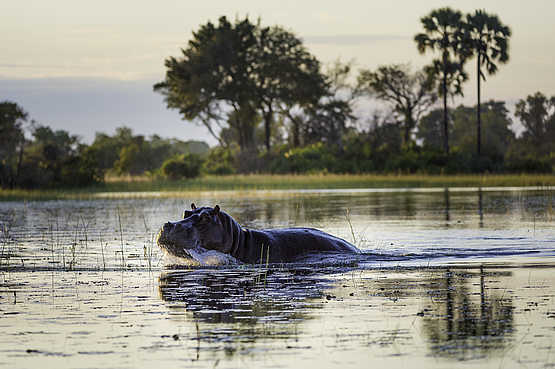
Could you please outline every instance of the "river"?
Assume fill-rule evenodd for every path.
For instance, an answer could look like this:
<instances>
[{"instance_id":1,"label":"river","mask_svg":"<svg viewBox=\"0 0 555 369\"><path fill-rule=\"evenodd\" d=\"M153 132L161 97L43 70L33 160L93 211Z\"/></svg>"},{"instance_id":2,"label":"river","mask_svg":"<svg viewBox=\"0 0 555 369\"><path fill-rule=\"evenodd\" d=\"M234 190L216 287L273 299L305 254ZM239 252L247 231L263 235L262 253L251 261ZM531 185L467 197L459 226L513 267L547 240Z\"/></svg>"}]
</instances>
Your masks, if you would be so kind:
<instances>
[{"instance_id":1,"label":"river","mask_svg":"<svg viewBox=\"0 0 555 369\"><path fill-rule=\"evenodd\" d=\"M386 365L391 368L418 367L434 368L457 367L474 368L551 367L555 366L555 269L554 190L549 188L452 188L448 189L334 190L173 193L140 193L101 194L82 200L0 202L0 367L136 368L157 366L226 368L365 367ZM177 219L193 201L197 206L217 204L245 227L266 228L299 226L317 228L346 239L365 252L355 260L329 260L312 264L197 266L177 265L155 246L156 232L165 221Z\"/></svg>"}]
</instances>

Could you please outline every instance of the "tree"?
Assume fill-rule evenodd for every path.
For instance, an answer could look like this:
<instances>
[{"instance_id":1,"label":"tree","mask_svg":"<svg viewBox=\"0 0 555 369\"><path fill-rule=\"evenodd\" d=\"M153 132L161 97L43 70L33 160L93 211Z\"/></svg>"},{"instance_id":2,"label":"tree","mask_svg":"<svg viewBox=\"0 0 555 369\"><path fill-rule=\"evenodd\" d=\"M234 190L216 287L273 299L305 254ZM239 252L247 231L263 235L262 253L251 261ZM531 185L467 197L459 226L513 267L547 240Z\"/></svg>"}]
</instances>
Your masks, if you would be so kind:
<instances>
[{"instance_id":1,"label":"tree","mask_svg":"<svg viewBox=\"0 0 555 369\"><path fill-rule=\"evenodd\" d=\"M437 96L434 92L435 88L435 83L431 75L421 71L412 74L408 65L402 65L381 66L374 72L367 70L361 70L358 80L359 86L378 98L391 104L394 112L402 116L403 122L403 144L408 145L411 140L411 134L422 114L427 110L435 103Z\"/></svg>"},{"instance_id":2,"label":"tree","mask_svg":"<svg viewBox=\"0 0 555 369\"><path fill-rule=\"evenodd\" d=\"M506 151L514 139L514 133L510 128L512 122L504 102L491 100L481 105L481 114L483 118L484 132L484 140L483 155L494 163L498 165L502 162ZM467 125L475 123L476 118L475 107L469 107L461 105L454 110L453 115L453 145L458 147L462 151L468 153L472 153L475 146L477 132L474 130L469 130Z\"/></svg>"},{"instance_id":3,"label":"tree","mask_svg":"<svg viewBox=\"0 0 555 369\"><path fill-rule=\"evenodd\" d=\"M280 113L288 124L288 137L290 145L294 147L320 142L324 142L341 146L342 137L346 130L348 122L355 119L352 113L355 102L361 93L351 82L352 62L343 63L339 59L326 67L324 75L325 79L325 89L321 91L319 101L306 101L302 104L286 105L282 106Z\"/></svg>"},{"instance_id":4,"label":"tree","mask_svg":"<svg viewBox=\"0 0 555 369\"><path fill-rule=\"evenodd\" d=\"M22 161L25 141L23 130L23 123L27 121L28 115L22 108L15 103L8 101L0 102L0 187L5 187L14 188L17 184Z\"/></svg>"},{"instance_id":5,"label":"tree","mask_svg":"<svg viewBox=\"0 0 555 369\"><path fill-rule=\"evenodd\" d=\"M250 66L248 62L249 51L256 43L254 32L255 26L247 19L231 24L226 17L221 17L217 26L209 22L201 27L197 32L193 32L193 38L189 40L187 48L181 50L181 58L171 57L165 60L166 72L165 80L155 85L153 89L163 95L168 108L179 110L184 120L199 122L205 126L211 134L222 144L216 130L224 125L229 111L237 111L248 104L252 103L252 82L248 78ZM235 129L242 129L234 125L235 120L227 123Z\"/></svg>"},{"instance_id":6,"label":"tree","mask_svg":"<svg viewBox=\"0 0 555 369\"><path fill-rule=\"evenodd\" d=\"M525 128L523 135L523 139L529 142L529 146L531 150L540 154L547 154L554 151L555 133L555 96L548 98L540 92L537 92L533 95L527 95L526 100L520 99L516 105L515 116L518 117Z\"/></svg>"},{"instance_id":7,"label":"tree","mask_svg":"<svg viewBox=\"0 0 555 369\"><path fill-rule=\"evenodd\" d=\"M443 97L443 139L445 152L449 153L448 119L447 96L462 95L462 83L468 79L463 67L467 56L463 44L463 34L462 13L447 7L434 10L428 15L420 19L425 31L416 35L414 39L421 54L425 53L428 49L432 51L437 51L441 53L441 57L433 60L431 65L425 69L441 81L438 87L439 95Z\"/></svg>"},{"instance_id":8,"label":"tree","mask_svg":"<svg viewBox=\"0 0 555 369\"><path fill-rule=\"evenodd\" d=\"M486 72L490 75L496 74L498 68L494 62L505 63L509 60L508 49L508 40L511 35L510 27L504 26L496 15L491 15L482 10L476 10L474 14L468 14L466 17L464 38L467 43L471 53L476 54L477 68L477 106L476 110L477 132L477 152L479 156L481 152L481 127L480 84L481 80L486 80L482 67L485 67Z\"/></svg>"},{"instance_id":9,"label":"tree","mask_svg":"<svg viewBox=\"0 0 555 369\"><path fill-rule=\"evenodd\" d=\"M62 177L62 171L64 164L78 153L78 137L74 135L70 135L66 130L53 130L47 126L38 125L34 127L32 134L34 139L28 150L30 158L37 163L37 165L45 171L45 176L49 177L50 184L61 184L63 180Z\"/></svg>"},{"instance_id":10,"label":"tree","mask_svg":"<svg viewBox=\"0 0 555 369\"><path fill-rule=\"evenodd\" d=\"M427 149L441 150L443 143L442 136L443 138L443 129L442 124L443 112L441 108L437 108L432 110L418 121L416 137L422 141L423 147ZM452 132L452 121L449 121L449 135L451 138ZM453 114L450 110L449 115Z\"/></svg>"},{"instance_id":11,"label":"tree","mask_svg":"<svg viewBox=\"0 0 555 369\"><path fill-rule=\"evenodd\" d=\"M32 130L33 140L28 143L21 167L20 187L33 188L61 186L83 186L102 181L103 174L94 156L88 151L85 145L79 143L79 138L63 130L53 130L48 126L34 125Z\"/></svg>"},{"instance_id":12,"label":"tree","mask_svg":"<svg viewBox=\"0 0 555 369\"><path fill-rule=\"evenodd\" d=\"M325 85L318 61L305 48L300 40L293 34L279 27L263 27L259 24L252 24L248 18L231 23L225 17L221 17L217 26L209 22L193 34L193 39L189 41L188 48L183 50L180 58L171 57L166 60L166 79L155 85L154 89L164 95L167 106L179 110L185 120L199 120L219 141L221 145L225 144L215 132L227 125L237 132L236 137L244 138L239 143L241 150L250 150L255 147L252 133L258 117L262 117L265 127L265 148L270 151L270 135L276 112L283 105L303 104L309 101L317 101L324 90Z\"/></svg>"},{"instance_id":13,"label":"tree","mask_svg":"<svg viewBox=\"0 0 555 369\"><path fill-rule=\"evenodd\" d=\"M290 107L296 105L302 106L316 103L326 92L326 85L325 76L321 73L319 61L307 51L301 40L292 33L278 26L263 28L258 28L257 36L258 46L253 52L253 78L256 90L254 94L257 98L256 105L264 121L266 150L270 152L270 140L271 126L275 118L275 112L283 111L285 107Z\"/></svg>"},{"instance_id":14,"label":"tree","mask_svg":"<svg viewBox=\"0 0 555 369\"><path fill-rule=\"evenodd\" d=\"M160 169L161 172L166 178L174 180L186 178L194 178L200 175L200 170L203 163L203 159L199 155L193 154L183 154L167 159L162 165Z\"/></svg>"}]
</instances>

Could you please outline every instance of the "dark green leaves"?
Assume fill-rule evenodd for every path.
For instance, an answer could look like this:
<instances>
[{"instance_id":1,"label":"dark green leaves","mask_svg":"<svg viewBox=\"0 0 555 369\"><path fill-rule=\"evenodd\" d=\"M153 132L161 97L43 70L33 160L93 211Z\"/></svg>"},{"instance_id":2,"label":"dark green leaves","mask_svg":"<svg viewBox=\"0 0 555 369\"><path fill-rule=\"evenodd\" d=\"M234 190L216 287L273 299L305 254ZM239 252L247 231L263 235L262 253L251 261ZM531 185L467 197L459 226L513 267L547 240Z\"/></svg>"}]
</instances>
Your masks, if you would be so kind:
<instances>
[{"instance_id":1,"label":"dark green leaves","mask_svg":"<svg viewBox=\"0 0 555 369\"><path fill-rule=\"evenodd\" d=\"M268 134L275 119L274 115L284 106L299 105L315 102L326 92L326 82L321 72L318 60L309 53L300 40L292 33L278 26L262 27L259 22L254 24L247 18L232 23L222 16L216 26L209 22L196 31L179 58L171 57L166 60L166 79L153 87L157 91L162 93L169 108L178 109L185 120L197 120L206 126L215 137L220 138L215 131L228 126L236 131L235 136L243 138L238 141L242 149L252 148L254 136L252 131L257 123L258 117L263 117Z\"/></svg>"}]
</instances>

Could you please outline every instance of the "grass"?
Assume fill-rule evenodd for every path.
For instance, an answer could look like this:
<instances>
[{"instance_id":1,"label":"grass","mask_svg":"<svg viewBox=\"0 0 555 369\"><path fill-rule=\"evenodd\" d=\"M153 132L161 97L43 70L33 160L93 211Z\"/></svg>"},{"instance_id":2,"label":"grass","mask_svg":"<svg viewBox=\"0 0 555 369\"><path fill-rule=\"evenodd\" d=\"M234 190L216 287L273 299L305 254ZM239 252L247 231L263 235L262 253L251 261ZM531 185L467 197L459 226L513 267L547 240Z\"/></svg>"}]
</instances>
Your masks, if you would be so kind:
<instances>
[{"instance_id":1,"label":"grass","mask_svg":"<svg viewBox=\"0 0 555 369\"><path fill-rule=\"evenodd\" d=\"M261 174L250 175L205 176L193 179L173 181L135 177L107 178L105 183L89 187L73 189L39 190L0 190L0 200L33 200L88 197L100 194L116 194L122 192L130 192L140 197L142 192L160 192L168 194L172 192L181 193L185 192L238 190L242 191L263 190L328 189L365 188L419 188L442 187L504 187L555 186L555 175L537 174L432 175L416 175L335 174L277 175Z\"/></svg>"}]
</instances>

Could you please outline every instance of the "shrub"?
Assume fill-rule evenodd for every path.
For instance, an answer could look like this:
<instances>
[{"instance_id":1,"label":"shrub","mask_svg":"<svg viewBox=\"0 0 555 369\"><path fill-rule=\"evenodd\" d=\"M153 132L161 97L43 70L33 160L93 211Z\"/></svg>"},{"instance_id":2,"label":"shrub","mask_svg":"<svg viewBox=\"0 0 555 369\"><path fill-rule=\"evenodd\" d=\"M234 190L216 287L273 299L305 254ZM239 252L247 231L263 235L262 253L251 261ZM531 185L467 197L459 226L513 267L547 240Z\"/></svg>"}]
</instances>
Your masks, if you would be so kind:
<instances>
[{"instance_id":1,"label":"shrub","mask_svg":"<svg viewBox=\"0 0 555 369\"><path fill-rule=\"evenodd\" d=\"M215 147L214 149L210 150L203 164L203 172L208 174L223 175L235 174L235 169L233 164L234 158L233 150L228 148L220 147Z\"/></svg>"},{"instance_id":2,"label":"shrub","mask_svg":"<svg viewBox=\"0 0 555 369\"><path fill-rule=\"evenodd\" d=\"M194 154L182 154L166 160L162 165L160 169L161 172L164 177L174 180L186 178L194 178L200 176L200 170L202 166L203 162L202 158L198 155Z\"/></svg>"},{"instance_id":3,"label":"shrub","mask_svg":"<svg viewBox=\"0 0 555 369\"><path fill-rule=\"evenodd\" d=\"M552 173L552 166L548 158L536 158L530 155L529 156L517 158L514 157L507 161L506 169L511 172L532 173Z\"/></svg>"},{"instance_id":4,"label":"shrub","mask_svg":"<svg viewBox=\"0 0 555 369\"><path fill-rule=\"evenodd\" d=\"M322 143L316 143L304 147L285 150L281 150L273 159L270 167L272 172L283 173L310 173L334 171L337 164L337 160L328 147Z\"/></svg>"}]
</instances>

